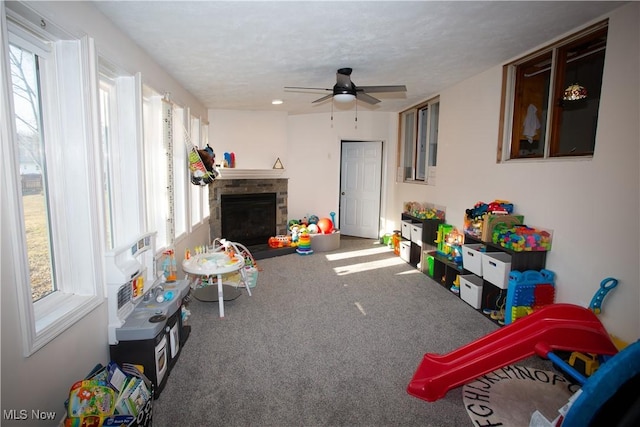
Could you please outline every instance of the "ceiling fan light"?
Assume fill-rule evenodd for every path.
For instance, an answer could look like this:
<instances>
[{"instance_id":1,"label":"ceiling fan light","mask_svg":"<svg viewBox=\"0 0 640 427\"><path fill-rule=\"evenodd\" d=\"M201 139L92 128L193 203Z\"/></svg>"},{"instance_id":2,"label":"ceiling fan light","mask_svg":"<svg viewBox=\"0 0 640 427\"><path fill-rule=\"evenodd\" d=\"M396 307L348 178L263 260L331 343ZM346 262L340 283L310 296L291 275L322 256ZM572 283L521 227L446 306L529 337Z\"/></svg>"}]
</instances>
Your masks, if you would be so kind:
<instances>
[{"instance_id":1,"label":"ceiling fan light","mask_svg":"<svg viewBox=\"0 0 640 427\"><path fill-rule=\"evenodd\" d=\"M356 99L356 96L352 94L346 93L342 94L335 94L333 98L336 102L343 103L348 103Z\"/></svg>"}]
</instances>

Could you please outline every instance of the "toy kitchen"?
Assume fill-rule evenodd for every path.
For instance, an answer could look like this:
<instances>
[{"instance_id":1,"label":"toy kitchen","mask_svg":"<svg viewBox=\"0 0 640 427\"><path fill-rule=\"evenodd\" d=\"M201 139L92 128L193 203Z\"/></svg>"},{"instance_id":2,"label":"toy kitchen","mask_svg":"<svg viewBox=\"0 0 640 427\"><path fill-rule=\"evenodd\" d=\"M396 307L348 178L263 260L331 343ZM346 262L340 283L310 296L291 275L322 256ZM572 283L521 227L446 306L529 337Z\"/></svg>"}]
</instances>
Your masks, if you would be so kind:
<instances>
[{"instance_id":1,"label":"toy kitchen","mask_svg":"<svg viewBox=\"0 0 640 427\"><path fill-rule=\"evenodd\" d=\"M108 331L111 360L119 364L128 363L142 366L144 374L154 384L154 398L157 398L164 387L171 370L175 364L190 333L190 326L184 324L188 312L184 306L190 287L187 280L176 280L175 274L166 274L172 271L172 258L170 253L163 254L165 258L163 265L169 267L158 272L155 246L156 232L142 234L131 244L109 251L106 256L106 276L109 324Z\"/></svg>"}]
</instances>

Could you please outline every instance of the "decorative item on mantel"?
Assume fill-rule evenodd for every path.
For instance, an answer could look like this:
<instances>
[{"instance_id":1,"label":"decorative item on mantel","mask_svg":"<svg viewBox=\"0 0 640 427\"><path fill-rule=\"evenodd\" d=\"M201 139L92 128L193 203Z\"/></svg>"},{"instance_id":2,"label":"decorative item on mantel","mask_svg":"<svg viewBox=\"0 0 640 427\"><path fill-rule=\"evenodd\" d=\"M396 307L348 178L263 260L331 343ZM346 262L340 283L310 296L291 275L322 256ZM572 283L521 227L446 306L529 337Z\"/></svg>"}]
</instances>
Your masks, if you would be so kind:
<instances>
[{"instance_id":1,"label":"decorative item on mantel","mask_svg":"<svg viewBox=\"0 0 640 427\"><path fill-rule=\"evenodd\" d=\"M273 166L273 169L284 169L284 167L280 159L281 158L277 158L277 159Z\"/></svg>"},{"instance_id":2,"label":"decorative item on mantel","mask_svg":"<svg viewBox=\"0 0 640 427\"><path fill-rule=\"evenodd\" d=\"M234 151L230 153L226 152L224 154L224 161L223 163L225 168L235 168L236 166L236 159Z\"/></svg>"}]
</instances>

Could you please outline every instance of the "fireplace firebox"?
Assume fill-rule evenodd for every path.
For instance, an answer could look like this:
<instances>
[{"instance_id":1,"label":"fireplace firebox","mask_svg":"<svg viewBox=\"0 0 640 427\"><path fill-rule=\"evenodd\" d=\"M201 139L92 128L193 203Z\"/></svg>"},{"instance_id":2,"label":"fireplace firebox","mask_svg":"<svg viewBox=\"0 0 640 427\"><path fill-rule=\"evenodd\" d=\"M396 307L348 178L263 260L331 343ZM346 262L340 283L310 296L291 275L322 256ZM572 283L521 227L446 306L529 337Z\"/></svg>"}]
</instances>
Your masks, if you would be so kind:
<instances>
[{"instance_id":1,"label":"fireplace firebox","mask_svg":"<svg viewBox=\"0 0 640 427\"><path fill-rule=\"evenodd\" d=\"M254 193L250 194L221 194L221 227L222 235L228 240L241 243L246 246L261 245L267 243L269 238L276 234L276 193Z\"/></svg>"}]
</instances>

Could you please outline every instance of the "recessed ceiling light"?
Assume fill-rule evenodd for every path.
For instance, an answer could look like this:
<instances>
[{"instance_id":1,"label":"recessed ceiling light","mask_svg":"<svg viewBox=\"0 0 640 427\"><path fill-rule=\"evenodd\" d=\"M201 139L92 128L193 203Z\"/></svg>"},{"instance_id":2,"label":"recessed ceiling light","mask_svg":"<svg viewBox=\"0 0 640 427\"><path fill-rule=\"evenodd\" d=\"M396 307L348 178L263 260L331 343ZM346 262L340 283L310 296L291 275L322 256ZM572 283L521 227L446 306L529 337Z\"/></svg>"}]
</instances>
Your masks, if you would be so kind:
<instances>
[{"instance_id":1,"label":"recessed ceiling light","mask_svg":"<svg viewBox=\"0 0 640 427\"><path fill-rule=\"evenodd\" d=\"M272 104L275 105L279 105L283 104L283 101L280 99L274 99L273 101L272 99Z\"/></svg>"}]
</instances>

